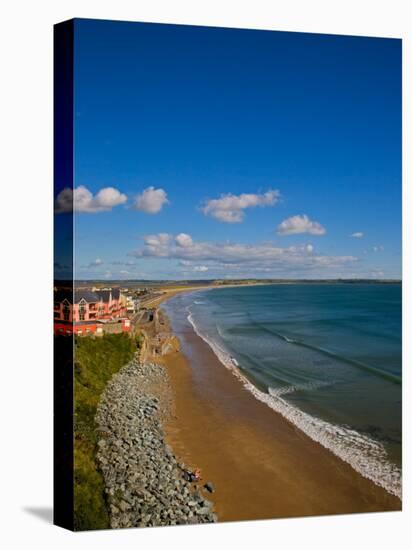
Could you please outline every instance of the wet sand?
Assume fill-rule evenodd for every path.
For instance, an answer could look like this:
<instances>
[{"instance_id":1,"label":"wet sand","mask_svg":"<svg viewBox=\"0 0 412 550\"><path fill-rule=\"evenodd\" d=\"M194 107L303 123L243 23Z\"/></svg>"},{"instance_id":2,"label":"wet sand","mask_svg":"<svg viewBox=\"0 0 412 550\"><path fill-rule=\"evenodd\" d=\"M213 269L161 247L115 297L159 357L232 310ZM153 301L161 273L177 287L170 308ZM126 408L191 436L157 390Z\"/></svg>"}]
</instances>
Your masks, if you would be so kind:
<instances>
[{"instance_id":1,"label":"wet sand","mask_svg":"<svg viewBox=\"0 0 412 550\"><path fill-rule=\"evenodd\" d=\"M166 428L168 441L179 459L191 467L201 467L204 481L211 481L217 489L212 496L219 521L227 521L400 510L401 501L362 476L328 450L312 440L277 413L256 399L229 370L222 365L211 349L188 325L183 334L177 333L182 343L182 351L168 354L161 359L168 369L174 394L174 413Z\"/></svg>"}]
</instances>

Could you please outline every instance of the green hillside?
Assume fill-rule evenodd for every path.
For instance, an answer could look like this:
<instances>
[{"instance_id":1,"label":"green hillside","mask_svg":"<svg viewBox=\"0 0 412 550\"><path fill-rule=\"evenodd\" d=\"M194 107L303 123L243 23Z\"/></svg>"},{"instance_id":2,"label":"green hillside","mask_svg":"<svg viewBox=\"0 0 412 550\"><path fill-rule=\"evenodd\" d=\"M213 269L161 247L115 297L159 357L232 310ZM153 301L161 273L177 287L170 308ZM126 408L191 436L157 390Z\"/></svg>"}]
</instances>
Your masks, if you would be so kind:
<instances>
[{"instance_id":1,"label":"green hillside","mask_svg":"<svg viewBox=\"0 0 412 550\"><path fill-rule=\"evenodd\" d=\"M126 334L105 335L101 338L75 337L75 369L74 396L75 404L74 429L75 433L74 450L74 522L75 530L85 530L109 528L109 518L106 506L103 477L97 468L95 459L97 436L94 418L101 393L114 373L131 360L136 349L136 342Z\"/></svg>"}]
</instances>

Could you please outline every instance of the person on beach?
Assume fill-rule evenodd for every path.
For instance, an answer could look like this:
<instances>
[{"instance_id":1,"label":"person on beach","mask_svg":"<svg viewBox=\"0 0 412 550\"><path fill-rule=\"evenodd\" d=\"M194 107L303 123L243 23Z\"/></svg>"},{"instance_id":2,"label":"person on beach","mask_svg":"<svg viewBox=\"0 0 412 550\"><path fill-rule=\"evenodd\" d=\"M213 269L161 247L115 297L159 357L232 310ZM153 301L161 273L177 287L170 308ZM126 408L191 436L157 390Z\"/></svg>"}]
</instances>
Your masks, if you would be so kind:
<instances>
[{"instance_id":1,"label":"person on beach","mask_svg":"<svg viewBox=\"0 0 412 550\"><path fill-rule=\"evenodd\" d=\"M189 470L184 470L184 476L187 481L194 482L200 481L202 479L201 476L201 472L199 468L196 468L193 472Z\"/></svg>"}]
</instances>

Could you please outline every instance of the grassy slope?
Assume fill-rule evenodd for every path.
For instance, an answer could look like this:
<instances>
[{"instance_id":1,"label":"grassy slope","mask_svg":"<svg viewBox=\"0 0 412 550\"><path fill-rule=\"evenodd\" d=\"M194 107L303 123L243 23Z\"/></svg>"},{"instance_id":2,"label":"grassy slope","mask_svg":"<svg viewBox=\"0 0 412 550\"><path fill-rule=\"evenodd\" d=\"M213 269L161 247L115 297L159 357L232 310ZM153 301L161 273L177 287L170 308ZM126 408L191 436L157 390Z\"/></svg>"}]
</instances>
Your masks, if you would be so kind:
<instances>
[{"instance_id":1,"label":"grassy slope","mask_svg":"<svg viewBox=\"0 0 412 550\"><path fill-rule=\"evenodd\" d=\"M136 348L136 341L123 333L113 335L106 335L101 338L82 338L76 337L75 346L75 431L74 454L74 477L75 481L74 494L74 518L76 530L84 530L109 528L109 518L106 506L103 478L95 463L95 457L97 438L94 419L100 396L111 376L131 359Z\"/></svg>"}]
</instances>

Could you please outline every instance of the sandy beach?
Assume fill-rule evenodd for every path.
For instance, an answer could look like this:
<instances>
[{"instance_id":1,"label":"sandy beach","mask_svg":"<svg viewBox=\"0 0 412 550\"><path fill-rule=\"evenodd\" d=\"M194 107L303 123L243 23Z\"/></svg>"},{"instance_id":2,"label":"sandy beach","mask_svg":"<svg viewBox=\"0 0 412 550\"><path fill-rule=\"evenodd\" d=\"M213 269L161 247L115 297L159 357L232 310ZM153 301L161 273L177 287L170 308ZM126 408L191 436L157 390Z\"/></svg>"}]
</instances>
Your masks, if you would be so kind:
<instances>
[{"instance_id":1,"label":"sandy beach","mask_svg":"<svg viewBox=\"0 0 412 550\"><path fill-rule=\"evenodd\" d=\"M266 405L258 401L229 370L224 367L210 348L188 325L183 334L176 333L182 347L155 359L167 367L174 395L174 413L166 427L167 440L180 460L192 467L200 467L204 481L210 481L217 487L211 498L214 502L219 521L227 521L401 510L401 501L359 474L332 453L311 439ZM171 292L162 296L156 306L176 293Z\"/></svg>"}]
</instances>

